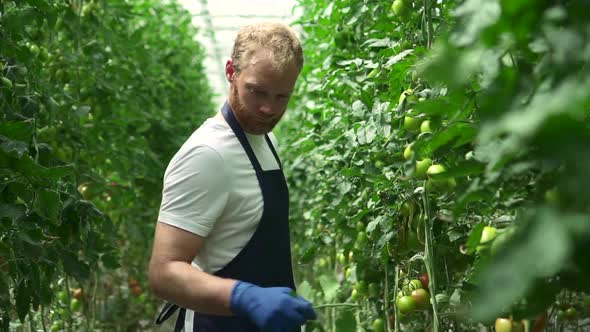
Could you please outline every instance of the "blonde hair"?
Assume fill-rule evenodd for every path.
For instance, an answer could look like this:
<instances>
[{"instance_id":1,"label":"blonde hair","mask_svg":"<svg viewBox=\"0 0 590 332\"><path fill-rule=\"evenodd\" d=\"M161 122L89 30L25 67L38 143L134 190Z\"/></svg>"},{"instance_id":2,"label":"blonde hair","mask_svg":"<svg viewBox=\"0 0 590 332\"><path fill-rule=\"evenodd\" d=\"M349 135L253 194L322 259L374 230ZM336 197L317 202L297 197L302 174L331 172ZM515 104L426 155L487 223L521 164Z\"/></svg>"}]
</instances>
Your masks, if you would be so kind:
<instances>
[{"instance_id":1,"label":"blonde hair","mask_svg":"<svg viewBox=\"0 0 590 332\"><path fill-rule=\"evenodd\" d=\"M262 48L269 50L274 68L281 69L291 63L295 64L300 71L303 65L303 53L301 43L294 30L285 24L272 22L263 22L245 26L240 29L235 40L231 56L235 72L238 74L247 65L252 53Z\"/></svg>"}]
</instances>

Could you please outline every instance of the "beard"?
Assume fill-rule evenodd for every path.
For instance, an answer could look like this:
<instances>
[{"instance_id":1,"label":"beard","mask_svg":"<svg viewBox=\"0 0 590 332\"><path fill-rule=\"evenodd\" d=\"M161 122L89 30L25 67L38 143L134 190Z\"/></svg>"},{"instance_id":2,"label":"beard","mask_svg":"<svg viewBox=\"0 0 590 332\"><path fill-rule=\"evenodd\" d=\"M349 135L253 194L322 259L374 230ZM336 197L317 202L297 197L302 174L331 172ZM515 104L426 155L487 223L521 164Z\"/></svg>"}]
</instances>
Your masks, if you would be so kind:
<instances>
[{"instance_id":1,"label":"beard","mask_svg":"<svg viewBox=\"0 0 590 332\"><path fill-rule=\"evenodd\" d=\"M241 100L238 89L236 85L231 85L230 90L230 105L241 127L246 133L256 135L262 135L271 132L280 119L264 119L256 114L254 111L250 111Z\"/></svg>"}]
</instances>

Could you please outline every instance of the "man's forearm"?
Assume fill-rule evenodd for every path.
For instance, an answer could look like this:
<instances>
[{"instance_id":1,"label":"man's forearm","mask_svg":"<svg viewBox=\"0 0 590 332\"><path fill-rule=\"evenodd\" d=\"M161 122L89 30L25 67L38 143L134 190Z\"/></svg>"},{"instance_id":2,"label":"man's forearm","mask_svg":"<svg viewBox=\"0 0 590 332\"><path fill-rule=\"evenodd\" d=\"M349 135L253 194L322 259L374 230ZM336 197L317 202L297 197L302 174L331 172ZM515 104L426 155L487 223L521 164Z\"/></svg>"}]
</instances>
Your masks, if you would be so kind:
<instances>
[{"instance_id":1,"label":"man's forearm","mask_svg":"<svg viewBox=\"0 0 590 332\"><path fill-rule=\"evenodd\" d=\"M207 314L228 315L233 314L230 308L230 302L231 292L237 280L220 278L196 269L186 262L177 261L163 264L155 265L150 266L149 278L151 291L158 297L176 304L184 308Z\"/></svg>"}]
</instances>

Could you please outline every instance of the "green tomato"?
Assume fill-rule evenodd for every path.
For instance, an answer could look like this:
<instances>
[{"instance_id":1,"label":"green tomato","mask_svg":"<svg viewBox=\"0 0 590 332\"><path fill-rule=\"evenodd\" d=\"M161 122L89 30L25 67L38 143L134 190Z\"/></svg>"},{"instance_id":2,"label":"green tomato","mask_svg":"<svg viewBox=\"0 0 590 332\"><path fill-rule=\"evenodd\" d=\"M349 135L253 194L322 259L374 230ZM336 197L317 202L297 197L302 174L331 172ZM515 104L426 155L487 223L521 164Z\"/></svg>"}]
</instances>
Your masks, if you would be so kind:
<instances>
[{"instance_id":1,"label":"green tomato","mask_svg":"<svg viewBox=\"0 0 590 332\"><path fill-rule=\"evenodd\" d=\"M512 328L512 322L510 319L502 318L497 318L495 322L495 331L498 332L511 332Z\"/></svg>"},{"instance_id":2,"label":"green tomato","mask_svg":"<svg viewBox=\"0 0 590 332\"><path fill-rule=\"evenodd\" d=\"M412 279L414 280L411 280L409 285L411 290L420 289L424 288L422 286L422 285L421 281L417 279Z\"/></svg>"},{"instance_id":3,"label":"green tomato","mask_svg":"<svg viewBox=\"0 0 590 332\"><path fill-rule=\"evenodd\" d=\"M485 226L482 232L481 238L480 239L480 243L482 244L487 243L495 239L497 230L495 227L487 226Z\"/></svg>"},{"instance_id":4,"label":"green tomato","mask_svg":"<svg viewBox=\"0 0 590 332\"><path fill-rule=\"evenodd\" d=\"M456 187L457 184L455 179L453 178L450 178L446 179L428 179L426 184L426 188L429 192L440 191L446 191L451 190Z\"/></svg>"},{"instance_id":5,"label":"green tomato","mask_svg":"<svg viewBox=\"0 0 590 332\"><path fill-rule=\"evenodd\" d=\"M410 144L406 146L403 153L404 159L409 160L413 157L414 153L412 149L412 144Z\"/></svg>"},{"instance_id":6,"label":"green tomato","mask_svg":"<svg viewBox=\"0 0 590 332\"><path fill-rule=\"evenodd\" d=\"M407 295L400 297L396 300L396 305L398 309L401 313L407 313L412 311L416 309L416 303L414 299L410 296Z\"/></svg>"},{"instance_id":7,"label":"green tomato","mask_svg":"<svg viewBox=\"0 0 590 332\"><path fill-rule=\"evenodd\" d=\"M367 285L366 281L360 281L355 284L354 289L356 289L359 296L360 295L365 295L367 291Z\"/></svg>"},{"instance_id":8,"label":"green tomato","mask_svg":"<svg viewBox=\"0 0 590 332\"><path fill-rule=\"evenodd\" d=\"M61 331L62 327L62 326L61 322L56 322L51 325L51 330L49 331L53 332L57 332Z\"/></svg>"},{"instance_id":9,"label":"green tomato","mask_svg":"<svg viewBox=\"0 0 590 332\"><path fill-rule=\"evenodd\" d=\"M427 175L430 176L444 173L446 170L444 166L438 164L434 164L434 165L429 166L426 172Z\"/></svg>"},{"instance_id":10,"label":"green tomato","mask_svg":"<svg viewBox=\"0 0 590 332\"><path fill-rule=\"evenodd\" d=\"M431 124L430 120L425 120L421 123L420 128L420 132L423 133L431 133L433 132L430 125L432 125Z\"/></svg>"},{"instance_id":11,"label":"green tomato","mask_svg":"<svg viewBox=\"0 0 590 332\"><path fill-rule=\"evenodd\" d=\"M565 317L569 320L574 320L577 316L577 312L576 308L573 307L569 307L565 312Z\"/></svg>"},{"instance_id":12,"label":"green tomato","mask_svg":"<svg viewBox=\"0 0 590 332\"><path fill-rule=\"evenodd\" d=\"M65 303L67 302L68 298L68 294L67 292L62 290L57 293L57 298L60 302Z\"/></svg>"},{"instance_id":13,"label":"green tomato","mask_svg":"<svg viewBox=\"0 0 590 332\"><path fill-rule=\"evenodd\" d=\"M44 62L50 60L50 55L47 49L43 47L40 48L39 59Z\"/></svg>"},{"instance_id":14,"label":"green tomato","mask_svg":"<svg viewBox=\"0 0 590 332\"><path fill-rule=\"evenodd\" d=\"M80 300L76 299L72 299L72 301L70 303L70 307L71 311L78 311L80 308L81 304Z\"/></svg>"},{"instance_id":15,"label":"green tomato","mask_svg":"<svg viewBox=\"0 0 590 332\"><path fill-rule=\"evenodd\" d=\"M559 197L559 193L557 189L555 188L553 188L546 191L544 196L545 200L546 203L554 205L558 205L559 203L560 198Z\"/></svg>"},{"instance_id":16,"label":"green tomato","mask_svg":"<svg viewBox=\"0 0 590 332\"><path fill-rule=\"evenodd\" d=\"M346 261L345 255L343 253L339 253L337 257L338 262L342 265L344 265Z\"/></svg>"},{"instance_id":17,"label":"green tomato","mask_svg":"<svg viewBox=\"0 0 590 332\"><path fill-rule=\"evenodd\" d=\"M396 0L392 3L392 7L391 7L394 14L394 15L402 17L406 16L408 10L407 9L405 2L402 0Z\"/></svg>"},{"instance_id":18,"label":"green tomato","mask_svg":"<svg viewBox=\"0 0 590 332\"><path fill-rule=\"evenodd\" d=\"M345 270L345 275L346 279L349 279L352 273L352 269L350 267Z\"/></svg>"},{"instance_id":19,"label":"green tomato","mask_svg":"<svg viewBox=\"0 0 590 332\"><path fill-rule=\"evenodd\" d=\"M29 48L30 52L32 53L35 58L38 57L38 56L40 52L40 48L36 45L32 44Z\"/></svg>"},{"instance_id":20,"label":"green tomato","mask_svg":"<svg viewBox=\"0 0 590 332\"><path fill-rule=\"evenodd\" d=\"M357 234L357 244L360 246L362 246L366 244L368 238L366 232L362 231L359 231Z\"/></svg>"},{"instance_id":21,"label":"green tomato","mask_svg":"<svg viewBox=\"0 0 590 332\"><path fill-rule=\"evenodd\" d=\"M420 289L422 288L422 285L420 281L416 279L414 279L410 281L404 281L402 289L405 295L410 295L413 290Z\"/></svg>"},{"instance_id":22,"label":"green tomato","mask_svg":"<svg viewBox=\"0 0 590 332\"><path fill-rule=\"evenodd\" d=\"M416 169L414 174L416 178L424 178L428 170L432 164L432 160L430 158L426 158L424 159L416 162Z\"/></svg>"},{"instance_id":23,"label":"green tomato","mask_svg":"<svg viewBox=\"0 0 590 332\"><path fill-rule=\"evenodd\" d=\"M13 85L12 81L6 77L1 77L1 79L2 85L9 89L12 89Z\"/></svg>"},{"instance_id":24,"label":"green tomato","mask_svg":"<svg viewBox=\"0 0 590 332\"><path fill-rule=\"evenodd\" d=\"M353 289L350 296L350 300L355 301L358 299L358 293L356 289Z\"/></svg>"},{"instance_id":25,"label":"green tomato","mask_svg":"<svg viewBox=\"0 0 590 332\"><path fill-rule=\"evenodd\" d=\"M357 232L361 232L365 230L365 224L363 222L359 221L358 221L355 226L355 227L357 231Z\"/></svg>"},{"instance_id":26,"label":"green tomato","mask_svg":"<svg viewBox=\"0 0 590 332\"><path fill-rule=\"evenodd\" d=\"M383 332L385 327L385 325L383 319L377 318L379 319L375 319L372 324L372 328L374 332Z\"/></svg>"},{"instance_id":27,"label":"green tomato","mask_svg":"<svg viewBox=\"0 0 590 332\"><path fill-rule=\"evenodd\" d=\"M411 132L416 131L419 129L420 125L420 120L412 117L410 116L405 116L403 125L404 129Z\"/></svg>"}]
</instances>

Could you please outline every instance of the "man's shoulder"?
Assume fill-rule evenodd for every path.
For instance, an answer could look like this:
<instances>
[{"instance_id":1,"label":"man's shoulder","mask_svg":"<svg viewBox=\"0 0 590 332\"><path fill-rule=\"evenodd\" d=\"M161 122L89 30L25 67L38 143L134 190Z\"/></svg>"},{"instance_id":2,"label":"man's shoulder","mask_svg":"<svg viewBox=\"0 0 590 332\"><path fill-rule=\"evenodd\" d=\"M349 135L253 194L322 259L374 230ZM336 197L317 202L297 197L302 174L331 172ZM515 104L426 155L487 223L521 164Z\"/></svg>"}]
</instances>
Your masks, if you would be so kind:
<instances>
[{"instance_id":1,"label":"man's shoulder","mask_svg":"<svg viewBox=\"0 0 590 332\"><path fill-rule=\"evenodd\" d=\"M197 129L193 133L186 141L183 146L184 149L189 149L201 146L206 146L219 153L222 153L225 148L226 150L228 146L227 142L232 140L233 134L230 127L222 120L213 117L208 119Z\"/></svg>"}]
</instances>

